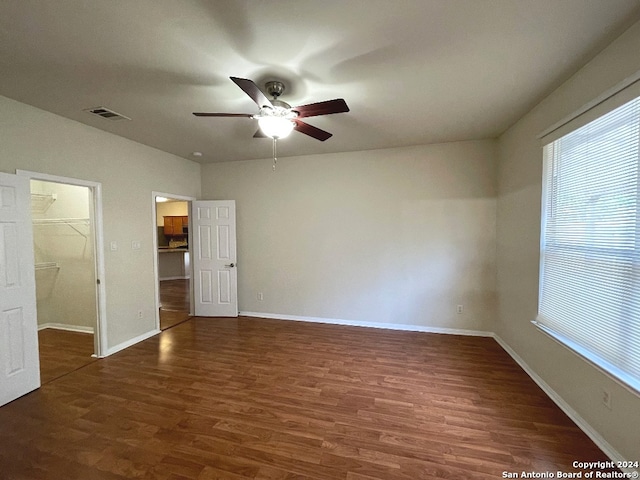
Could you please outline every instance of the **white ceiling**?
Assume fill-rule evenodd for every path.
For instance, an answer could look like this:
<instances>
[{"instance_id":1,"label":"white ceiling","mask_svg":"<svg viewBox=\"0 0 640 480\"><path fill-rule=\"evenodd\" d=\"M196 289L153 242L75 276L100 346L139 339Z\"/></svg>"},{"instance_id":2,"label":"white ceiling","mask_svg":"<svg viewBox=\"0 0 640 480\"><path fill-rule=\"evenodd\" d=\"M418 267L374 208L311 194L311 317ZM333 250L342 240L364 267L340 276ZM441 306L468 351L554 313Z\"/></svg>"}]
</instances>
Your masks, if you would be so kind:
<instances>
[{"instance_id":1,"label":"white ceiling","mask_svg":"<svg viewBox=\"0 0 640 480\"><path fill-rule=\"evenodd\" d=\"M228 77L234 76L252 79L261 87L266 79L281 79L288 87L282 98L293 106L341 97L346 100L352 112L308 119L308 123L335 134L324 143L296 132L279 143L279 156L362 150L429 143L496 137L640 17L640 0L87 0L0 0L0 94L177 155L205 163L270 157L270 140L253 138L257 121L245 118L195 118L192 111L257 113L257 107ZM103 105L133 120L114 122L90 115L82 110ZM204 153L199 159L190 155L196 150Z\"/></svg>"}]
</instances>

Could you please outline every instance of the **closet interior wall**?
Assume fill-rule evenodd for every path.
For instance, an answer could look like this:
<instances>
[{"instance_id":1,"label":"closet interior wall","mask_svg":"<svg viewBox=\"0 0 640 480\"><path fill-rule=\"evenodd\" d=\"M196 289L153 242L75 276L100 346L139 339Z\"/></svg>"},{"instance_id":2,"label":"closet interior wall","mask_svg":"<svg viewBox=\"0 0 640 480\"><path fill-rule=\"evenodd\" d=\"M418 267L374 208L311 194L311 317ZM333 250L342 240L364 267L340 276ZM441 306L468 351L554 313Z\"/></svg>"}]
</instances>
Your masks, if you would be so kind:
<instances>
[{"instance_id":1,"label":"closet interior wall","mask_svg":"<svg viewBox=\"0 0 640 480\"><path fill-rule=\"evenodd\" d=\"M90 189L86 187L34 180L31 185L37 306L39 329L52 328L93 333L96 325L96 286L94 251L90 213Z\"/></svg>"}]
</instances>

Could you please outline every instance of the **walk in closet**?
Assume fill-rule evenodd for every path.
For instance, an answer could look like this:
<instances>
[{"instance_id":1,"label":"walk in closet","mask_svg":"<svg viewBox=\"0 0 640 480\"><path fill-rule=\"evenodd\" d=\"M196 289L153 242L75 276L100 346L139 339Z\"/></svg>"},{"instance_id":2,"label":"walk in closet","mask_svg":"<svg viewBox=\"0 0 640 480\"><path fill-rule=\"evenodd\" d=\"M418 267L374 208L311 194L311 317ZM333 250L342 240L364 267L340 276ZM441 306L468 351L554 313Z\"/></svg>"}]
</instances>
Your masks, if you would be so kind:
<instances>
[{"instance_id":1,"label":"walk in closet","mask_svg":"<svg viewBox=\"0 0 640 480\"><path fill-rule=\"evenodd\" d=\"M40 331L48 329L93 334L96 327L96 285L94 239L90 215L91 209L90 191L87 187L35 180L31 180L32 213L38 325Z\"/></svg>"}]
</instances>

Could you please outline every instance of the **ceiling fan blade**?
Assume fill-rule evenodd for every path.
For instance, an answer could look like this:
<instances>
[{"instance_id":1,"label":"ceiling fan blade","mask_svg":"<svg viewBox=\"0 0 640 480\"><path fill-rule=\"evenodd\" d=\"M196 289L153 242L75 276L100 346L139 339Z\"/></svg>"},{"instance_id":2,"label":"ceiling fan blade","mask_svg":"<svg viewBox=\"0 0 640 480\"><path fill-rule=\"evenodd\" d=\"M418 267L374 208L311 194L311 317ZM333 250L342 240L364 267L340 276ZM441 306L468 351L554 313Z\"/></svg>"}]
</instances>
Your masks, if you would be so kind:
<instances>
[{"instance_id":1,"label":"ceiling fan blade","mask_svg":"<svg viewBox=\"0 0 640 480\"><path fill-rule=\"evenodd\" d=\"M332 137L332 134L328 132L308 124L299 120L294 120L295 125L294 130L312 137L318 140L323 141L327 140L328 138Z\"/></svg>"},{"instance_id":2,"label":"ceiling fan blade","mask_svg":"<svg viewBox=\"0 0 640 480\"><path fill-rule=\"evenodd\" d=\"M263 93L253 81L248 79L244 79L236 77L230 77L230 79L240 87L261 109L264 106L272 107L272 103Z\"/></svg>"},{"instance_id":3,"label":"ceiling fan blade","mask_svg":"<svg viewBox=\"0 0 640 480\"><path fill-rule=\"evenodd\" d=\"M326 115L331 114L348 112L350 111L344 99L335 99L326 101L309 104L292 108L292 110L298 112L298 118Z\"/></svg>"},{"instance_id":4,"label":"ceiling fan blade","mask_svg":"<svg viewBox=\"0 0 640 480\"><path fill-rule=\"evenodd\" d=\"M198 112L193 112L193 115L201 117L245 117L252 118L253 114L231 113L218 113Z\"/></svg>"}]
</instances>

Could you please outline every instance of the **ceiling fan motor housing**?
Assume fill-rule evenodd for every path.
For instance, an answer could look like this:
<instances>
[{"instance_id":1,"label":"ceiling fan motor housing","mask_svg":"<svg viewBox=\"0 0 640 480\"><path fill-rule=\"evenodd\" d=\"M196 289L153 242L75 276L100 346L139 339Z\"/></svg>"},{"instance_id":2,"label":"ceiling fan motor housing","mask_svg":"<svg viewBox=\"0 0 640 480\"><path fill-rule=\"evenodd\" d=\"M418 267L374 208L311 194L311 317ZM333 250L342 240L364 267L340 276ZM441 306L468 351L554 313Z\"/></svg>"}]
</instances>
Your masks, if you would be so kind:
<instances>
[{"instance_id":1,"label":"ceiling fan motor housing","mask_svg":"<svg viewBox=\"0 0 640 480\"><path fill-rule=\"evenodd\" d=\"M285 88L284 84L282 82L276 81L270 81L265 84L265 88L268 94L275 98L279 97L284 92Z\"/></svg>"},{"instance_id":2,"label":"ceiling fan motor housing","mask_svg":"<svg viewBox=\"0 0 640 480\"><path fill-rule=\"evenodd\" d=\"M291 110L292 107L287 103L283 101L279 100L272 100L272 102L271 102L275 109L276 108L280 107L279 108L287 110Z\"/></svg>"}]
</instances>

